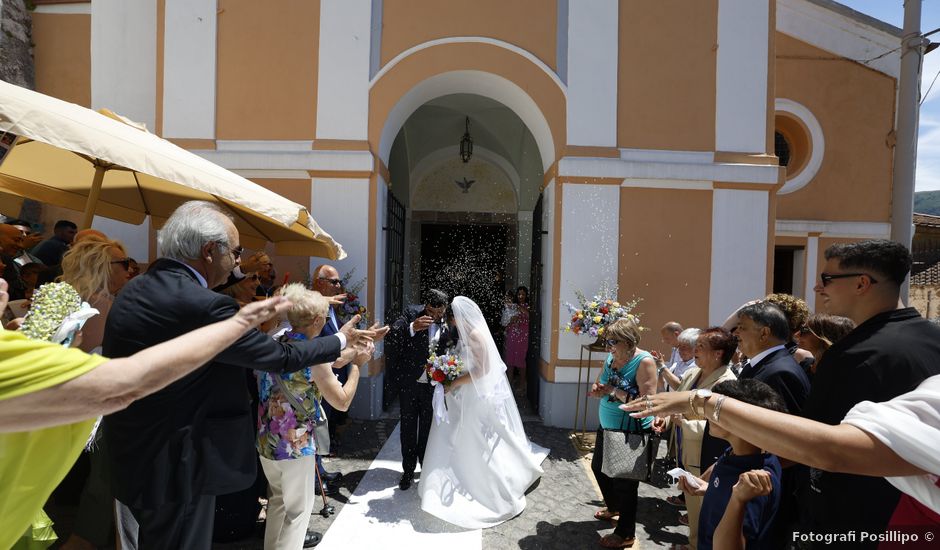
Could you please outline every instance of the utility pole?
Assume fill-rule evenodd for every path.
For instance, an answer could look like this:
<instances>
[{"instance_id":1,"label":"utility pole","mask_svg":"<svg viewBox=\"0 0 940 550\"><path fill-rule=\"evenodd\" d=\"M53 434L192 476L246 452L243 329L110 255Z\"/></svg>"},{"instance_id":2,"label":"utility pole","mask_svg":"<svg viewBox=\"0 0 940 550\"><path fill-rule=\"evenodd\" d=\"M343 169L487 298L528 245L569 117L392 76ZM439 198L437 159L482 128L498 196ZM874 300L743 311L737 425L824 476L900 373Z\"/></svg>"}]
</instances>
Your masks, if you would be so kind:
<instances>
[{"instance_id":1,"label":"utility pole","mask_svg":"<svg viewBox=\"0 0 940 550\"><path fill-rule=\"evenodd\" d=\"M913 225L912 220L920 94L921 71L925 40L921 33L921 0L905 0L904 5L905 12L901 51L901 68L898 89L898 105L896 143L894 155L891 232L891 239L910 248L912 243ZM909 281L901 288L901 298L905 305L908 301Z\"/></svg>"}]
</instances>

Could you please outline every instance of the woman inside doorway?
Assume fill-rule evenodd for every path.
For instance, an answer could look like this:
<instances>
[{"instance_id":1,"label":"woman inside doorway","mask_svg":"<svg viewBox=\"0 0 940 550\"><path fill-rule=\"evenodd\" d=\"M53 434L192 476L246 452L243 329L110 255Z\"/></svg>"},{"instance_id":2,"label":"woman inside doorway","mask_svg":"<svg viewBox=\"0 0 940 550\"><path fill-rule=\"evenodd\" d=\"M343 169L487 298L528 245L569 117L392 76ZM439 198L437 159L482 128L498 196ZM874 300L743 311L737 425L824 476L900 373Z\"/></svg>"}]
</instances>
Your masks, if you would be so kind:
<instances>
[{"instance_id":1,"label":"woman inside doorway","mask_svg":"<svg viewBox=\"0 0 940 550\"><path fill-rule=\"evenodd\" d=\"M505 354L504 361L507 367L507 373L511 382L518 375L518 382L515 386L521 397L526 398L526 376L525 372L529 335L529 314L528 291L525 286L518 286L512 314L506 327L505 346Z\"/></svg>"}]
</instances>

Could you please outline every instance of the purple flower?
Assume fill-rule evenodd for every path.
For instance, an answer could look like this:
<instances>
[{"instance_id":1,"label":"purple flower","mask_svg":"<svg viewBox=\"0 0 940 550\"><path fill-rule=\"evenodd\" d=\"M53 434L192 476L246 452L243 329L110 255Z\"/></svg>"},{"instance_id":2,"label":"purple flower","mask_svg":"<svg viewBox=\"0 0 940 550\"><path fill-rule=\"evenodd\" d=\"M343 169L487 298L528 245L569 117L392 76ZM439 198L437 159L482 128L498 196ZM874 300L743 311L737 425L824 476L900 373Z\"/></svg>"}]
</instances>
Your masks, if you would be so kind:
<instances>
[{"instance_id":1,"label":"purple flower","mask_svg":"<svg viewBox=\"0 0 940 550\"><path fill-rule=\"evenodd\" d=\"M274 451L275 460L282 460L291 458L291 454L292 448L290 442L285 439L280 439Z\"/></svg>"},{"instance_id":2,"label":"purple flower","mask_svg":"<svg viewBox=\"0 0 940 550\"><path fill-rule=\"evenodd\" d=\"M284 415L277 417L272 417L270 424L271 433L272 432L282 436L286 436L290 430L295 429L297 425L296 418L293 409L289 407L283 407Z\"/></svg>"}]
</instances>

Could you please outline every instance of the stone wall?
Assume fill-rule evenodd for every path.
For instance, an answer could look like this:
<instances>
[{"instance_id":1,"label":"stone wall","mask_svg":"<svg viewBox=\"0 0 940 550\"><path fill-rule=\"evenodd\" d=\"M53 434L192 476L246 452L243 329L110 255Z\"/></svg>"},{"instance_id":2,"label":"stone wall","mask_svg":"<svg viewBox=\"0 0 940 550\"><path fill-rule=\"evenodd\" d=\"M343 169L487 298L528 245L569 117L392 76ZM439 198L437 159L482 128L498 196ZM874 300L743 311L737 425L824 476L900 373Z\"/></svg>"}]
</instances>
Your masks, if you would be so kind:
<instances>
[{"instance_id":1,"label":"stone wall","mask_svg":"<svg viewBox=\"0 0 940 550\"><path fill-rule=\"evenodd\" d=\"M940 318L940 285L910 285L909 305L917 309L925 318L930 319Z\"/></svg>"},{"instance_id":2,"label":"stone wall","mask_svg":"<svg viewBox=\"0 0 940 550\"><path fill-rule=\"evenodd\" d=\"M25 0L0 0L0 79L21 86L34 89L35 85L35 74L32 53L31 26L31 19Z\"/></svg>"}]
</instances>

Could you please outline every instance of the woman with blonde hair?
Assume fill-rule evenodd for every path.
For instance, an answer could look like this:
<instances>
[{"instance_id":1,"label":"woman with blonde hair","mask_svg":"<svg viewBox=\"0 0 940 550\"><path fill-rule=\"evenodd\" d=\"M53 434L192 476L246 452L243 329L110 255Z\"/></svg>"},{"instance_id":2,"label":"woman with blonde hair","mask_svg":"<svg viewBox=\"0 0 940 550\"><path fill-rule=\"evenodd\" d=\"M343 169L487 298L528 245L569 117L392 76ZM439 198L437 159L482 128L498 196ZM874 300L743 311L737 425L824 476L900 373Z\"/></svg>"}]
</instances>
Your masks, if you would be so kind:
<instances>
[{"instance_id":1,"label":"woman with blonde hair","mask_svg":"<svg viewBox=\"0 0 940 550\"><path fill-rule=\"evenodd\" d=\"M264 472L270 486L264 541L264 549L300 549L303 545L315 498L316 468L315 458L317 447L314 436L317 423L326 417L321 402L322 397L337 410L346 411L351 403L359 381L359 367L371 358L372 349L367 349L354 358L347 381L342 386L333 372L332 365L326 363L309 366L295 372L279 374L256 370L259 394L259 409L257 447ZM319 335L327 319L329 303L319 292L310 290L297 282L283 287L277 294L287 298L292 304L286 315L291 327L278 337L283 341L312 339Z\"/></svg>"},{"instance_id":2,"label":"woman with blonde hair","mask_svg":"<svg viewBox=\"0 0 940 550\"><path fill-rule=\"evenodd\" d=\"M63 256L61 265L62 273L58 280L67 283L74 288L82 299L99 312L84 324L79 348L88 353L100 353L106 321L115 297L129 278L129 261L127 253L122 243L99 235L95 232L81 240L77 239ZM62 546L63 550L84 549L109 545L113 529L113 500L104 451L106 447L104 430L98 432L94 449L90 451L91 469L82 491L76 527L69 539Z\"/></svg>"},{"instance_id":3,"label":"woman with blonde hair","mask_svg":"<svg viewBox=\"0 0 940 550\"><path fill-rule=\"evenodd\" d=\"M129 260L123 244L116 240L104 239L87 239L76 243L64 254L62 261L62 273L59 280L70 284L86 302L99 311L99 315L92 317L83 327L83 339L80 347L83 351L90 352L101 346L106 320L115 296L128 280Z\"/></svg>"}]
</instances>

